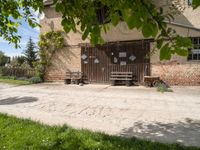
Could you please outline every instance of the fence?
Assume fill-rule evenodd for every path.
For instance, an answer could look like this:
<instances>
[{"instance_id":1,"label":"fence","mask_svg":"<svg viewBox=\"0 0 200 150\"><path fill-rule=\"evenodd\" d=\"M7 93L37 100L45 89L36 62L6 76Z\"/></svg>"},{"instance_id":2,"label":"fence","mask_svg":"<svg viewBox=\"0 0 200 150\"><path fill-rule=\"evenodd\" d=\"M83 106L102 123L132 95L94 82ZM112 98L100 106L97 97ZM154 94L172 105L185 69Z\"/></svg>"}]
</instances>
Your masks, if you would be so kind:
<instances>
[{"instance_id":1,"label":"fence","mask_svg":"<svg viewBox=\"0 0 200 150\"><path fill-rule=\"evenodd\" d=\"M25 77L29 78L35 76L36 72L35 69L27 69L19 67L14 67L16 68L12 67L1 67L0 70L0 75L3 76L10 76L21 77Z\"/></svg>"}]
</instances>

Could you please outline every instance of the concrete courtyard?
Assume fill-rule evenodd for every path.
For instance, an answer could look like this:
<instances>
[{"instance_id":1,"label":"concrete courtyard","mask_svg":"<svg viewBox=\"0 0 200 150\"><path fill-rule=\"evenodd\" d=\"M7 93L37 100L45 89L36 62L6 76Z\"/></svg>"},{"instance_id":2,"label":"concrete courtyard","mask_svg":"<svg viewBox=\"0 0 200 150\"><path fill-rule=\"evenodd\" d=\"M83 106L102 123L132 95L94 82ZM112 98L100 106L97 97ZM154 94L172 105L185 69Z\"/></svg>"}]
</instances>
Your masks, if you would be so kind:
<instances>
[{"instance_id":1,"label":"concrete courtyard","mask_svg":"<svg viewBox=\"0 0 200 150\"><path fill-rule=\"evenodd\" d=\"M174 87L172 88L174 92L166 93L158 93L155 88L135 87L128 87L120 86L112 87L108 85L87 85L83 86L71 85L66 85L58 83L45 84L23 86L13 86L4 84L0 84L0 112L11 114L19 117L28 118L48 124L53 125L59 125L66 124L76 128L85 128L95 131L99 131L111 134L129 137L134 136L163 142L174 143L174 142L181 143L187 146L200 146L200 87Z\"/></svg>"}]
</instances>

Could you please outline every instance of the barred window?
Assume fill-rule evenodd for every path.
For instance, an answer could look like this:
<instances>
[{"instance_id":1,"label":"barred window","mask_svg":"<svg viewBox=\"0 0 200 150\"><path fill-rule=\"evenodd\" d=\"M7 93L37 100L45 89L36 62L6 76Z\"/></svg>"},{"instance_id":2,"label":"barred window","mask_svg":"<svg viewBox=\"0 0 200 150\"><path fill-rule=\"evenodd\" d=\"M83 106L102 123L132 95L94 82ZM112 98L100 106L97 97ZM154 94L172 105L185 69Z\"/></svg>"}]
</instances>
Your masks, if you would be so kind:
<instances>
[{"instance_id":1,"label":"barred window","mask_svg":"<svg viewBox=\"0 0 200 150\"><path fill-rule=\"evenodd\" d=\"M108 7L104 6L101 7L101 8L97 10L97 18L100 24L104 24L109 22L109 20L107 20L108 14Z\"/></svg>"},{"instance_id":2,"label":"barred window","mask_svg":"<svg viewBox=\"0 0 200 150\"><path fill-rule=\"evenodd\" d=\"M193 45L193 49L190 49L189 52L188 61L200 61L200 38L198 37L199 38L196 37L194 38L192 38Z\"/></svg>"},{"instance_id":3,"label":"barred window","mask_svg":"<svg viewBox=\"0 0 200 150\"><path fill-rule=\"evenodd\" d=\"M186 0L188 5L191 6L192 4L192 0Z\"/></svg>"}]
</instances>

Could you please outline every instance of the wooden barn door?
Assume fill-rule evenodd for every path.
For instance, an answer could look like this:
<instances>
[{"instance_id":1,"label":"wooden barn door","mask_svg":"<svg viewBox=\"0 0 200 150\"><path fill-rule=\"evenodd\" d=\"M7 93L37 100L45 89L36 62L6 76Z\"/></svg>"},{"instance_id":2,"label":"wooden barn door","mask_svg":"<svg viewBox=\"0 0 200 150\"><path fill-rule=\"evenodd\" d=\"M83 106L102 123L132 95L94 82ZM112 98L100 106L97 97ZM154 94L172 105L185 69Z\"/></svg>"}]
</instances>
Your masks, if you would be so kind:
<instances>
[{"instance_id":1,"label":"wooden barn door","mask_svg":"<svg viewBox=\"0 0 200 150\"><path fill-rule=\"evenodd\" d=\"M84 47L82 48L81 57L82 73L83 71L84 75L87 79L89 83L104 83L108 82L109 78L109 65L110 61L109 56L107 56L105 47L103 46L99 47Z\"/></svg>"},{"instance_id":2,"label":"wooden barn door","mask_svg":"<svg viewBox=\"0 0 200 150\"><path fill-rule=\"evenodd\" d=\"M138 82L142 82L145 75L150 75L150 63L149 59L145 59L147 53L148 54L150 50L150 47L149 42L138 41L136 42L127 42L129 43L124 42L119 44L119 43L106 44L106 45L94 47L82 47L81 56L81 63L82 71L84 75L89 83L109 83L110 81L110 74L112 71L123 72L132 72L136 75ZM130 56L133 56L132 55L137 58L132 62L130 60ZM125 54L126 56L127 57L121 58L119 57L120 53L121 55ZM116 59L117 57L118 61L116 64L114 61L115 57ZM122 64L122 63L126 62L126 64Z\"/></svg>"}]
</instances>

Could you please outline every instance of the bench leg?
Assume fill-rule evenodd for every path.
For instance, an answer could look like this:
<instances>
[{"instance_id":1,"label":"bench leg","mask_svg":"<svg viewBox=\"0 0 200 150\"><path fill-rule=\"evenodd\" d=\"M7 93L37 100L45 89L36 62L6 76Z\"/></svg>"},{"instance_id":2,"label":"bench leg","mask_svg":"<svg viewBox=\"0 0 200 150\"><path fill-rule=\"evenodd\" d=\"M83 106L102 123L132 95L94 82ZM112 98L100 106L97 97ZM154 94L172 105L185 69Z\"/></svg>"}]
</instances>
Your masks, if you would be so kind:
<instances>
[{"instance_id":1,"label":"bench leg","mask_svg":"<svg viewBox=\"0 0 200 150\"><path fill-rule=\"evenodd\" d=\"M145 81L145 86L147 87L151 87L152 85L152 83L148 81Z\"/></svg>"},{"instance_id":2,"label":"bench leg","mask_svg":"<svg viewBox=\"0 0 200 150\"><path fill-rule=\"evenodd\" d=\"M69 79L64 79L64 83L67 84L71 84L71 80Z\"/></svg>"},{"instance_id":3,"label":"bench leg","mask_svg":"<svg viewBox=\"0 0 200 150\"><path fill-rule=\"evenodd\" d=\"M80 82L80 80L78 79L76 79L75 82L78 86Z\"/></svg>"},{"instance_id":4,"label":"bench leg","mask_svg":"<svg viewBox=\"0 0 200 150\"><path fill-rule=\"evenodd\" d=\"M75 84L75 80L73 79L71 79L71 84Z\"/></svg>"},{"instance_id":5,"label":"bench leg","mask_svg":"<svg viewBox=\"0 0 200 150\"><path fill-rule=\"evenodd\" d=\"M114 86L116 85L116 81L114 79L112 82L111 80L111 85Z\"/></svg>"},{"instance_id":6,"label":"bench leg","mask_svg":"<svg viewBox=\"0 0 200 150\"><path fill-rule=\"evenodd\" d=\"M133 81L126 81L126 86L131 86L131 82Z\"/></svg>"},{"instance_id":7,"label":"bench leg","mask_svg":"<svg viewBox=\"0 0 200 150\"><path fill-rule=\"evenodd\" d=\"M155 80L152 84L153 87L156 87L161 83L160 80Z\"/></svg>"}]
</instances>

